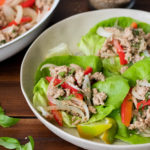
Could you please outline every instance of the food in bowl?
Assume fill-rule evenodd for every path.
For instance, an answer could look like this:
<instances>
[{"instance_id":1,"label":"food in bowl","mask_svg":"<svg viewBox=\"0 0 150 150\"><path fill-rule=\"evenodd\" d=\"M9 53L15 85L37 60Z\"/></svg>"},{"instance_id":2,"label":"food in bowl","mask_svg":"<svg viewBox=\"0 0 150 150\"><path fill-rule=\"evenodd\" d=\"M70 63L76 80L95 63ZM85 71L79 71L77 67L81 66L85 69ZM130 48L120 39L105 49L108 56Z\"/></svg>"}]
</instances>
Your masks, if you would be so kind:
<instances>
[{"instance_id":1,"label":"food in bowl","mask_svg":"<svg viewBox=\"0 0 150 150\"><path fill-rule=\"evenodd\" d=\"M142 49L141 54L137 53L140 56L145 56L141 59L134 62L132 60L123 65L121 59L121 58L126 60L124 50L125 46L121 46L122 33L124 36L126 28L132 26L130 31L132 32L142 30L144 37L148 35L150 25L133 20L132 18L121 17L119 18L115 18L101 22L89 31L80 41L79 46L81 50L86 55L78 56L71 55L64 45L64 51L58 45L56 53L50 51L46 60L41 63L37 70L35 77L35 84L33 92L33 106L49 121L55 120L58 124L60 126L71 128L76 128L80 136L87 139L98 138L108 144L112 144L117 139L118 139L131 144L137 144L150 143L150 127L149 123L150 119L150 98L149 94L150 90L150 60L147 49L147 54L146 56ZM107 42L109 38L113 40L110 47L116 52L115 56L111 56L107 58L97 55L99 52ZM112 37L103 36L111 33L107 31L103 28L107 26L112 30L114 25L115 32L118 28L117 36L111 35ZM134 39L136 38L147 43L148 40L142 37L135 36L135 38L131 40L135 43ZM127 65L129 65L127 69L122 73L120 73L120 68ZM117 40L119 44L115 47L114 40ZM124 54L123 56L117 53L118 47L120 53ZM132 51L138 51L139 50L133 47ZM116 57L116 64L112 63ZM136 30L133 25L133 21L136 26ZM127 42L131 42L127 37ZM150 48L147 44L145 48ZM117 69L113 70L116 66L117 63ZM138 26L142 29L137 29ZM134 52L132 57L135 57ZM61 50L58 52L59 47ZM110 64L111 70L109 67Z\"/></svg>"},{"instance_id":2,"label":"food in bowl","mask_svg":"<svg viewBox=\"0 0 150 150\"><path fill-rule=\"evenodd\" d=\"M0 25L0 45L4 44L14 39L24 33L30 29L42 19L47 13L50 10L53 3L53 0L2 0L0 3L0 18L1 16Z\"/></svg>"},{"instance_id":3,"label":"food in bowl","mask_svg":"<svg viewBox=\"0 0 150 150\"><path fill-rule=\"evenodd\" d=\"M96 25L84 36L82 38L78 45L79 45L80 50L86 55L98 55L102 60L103 64L105 67L105 71L109 71L115 73L121 73L121 74L136 62L143 59L148 56L150 56L149 51L150 53L150 25L138 21L128 17L121 17L117 18L112 18L101 22Z\"/></svg>"}]
</instances>

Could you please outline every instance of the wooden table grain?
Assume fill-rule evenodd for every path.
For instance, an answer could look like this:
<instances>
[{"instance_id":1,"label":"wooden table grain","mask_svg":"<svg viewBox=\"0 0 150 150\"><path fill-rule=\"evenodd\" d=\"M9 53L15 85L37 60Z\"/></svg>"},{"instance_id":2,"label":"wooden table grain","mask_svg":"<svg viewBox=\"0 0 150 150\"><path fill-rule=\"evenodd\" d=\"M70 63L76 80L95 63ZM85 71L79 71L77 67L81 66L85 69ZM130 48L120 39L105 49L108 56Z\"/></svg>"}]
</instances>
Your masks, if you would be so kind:
<instances>
[{"instance_id":1,"label":"wooden table grain","mask_svg":"<svg viewBox=\"0 0 150 150\"><path fill-rule=\"evenodd\" d=\"M6 114L14 117L21 118L20 122L16 125L10 128L4 128L0 127L0 137L4 136L13 137L19 139L22 143L26 143L25 138L26 137L30 135L34 137L35 142L35 150L59 150L63 149L68 150L80 150L82 149L69 143L63 140L54 134L50 131L37 119L29 108L22 94L20 87L20 68L22 60L27 49L27 48L21 52L11 58L0 63L0 105L6 110ZM59 4L49 25L50 26L55 23L63 19L73 15L76 14L88 11L90 11L90 8L87 0L60 0L60 4ZM148 0L137 0L136 4L133 9L138 9L143 10L150 11L150 1ZM1 146L0 150L4 150Z\"/></svg>"}]
</instances>

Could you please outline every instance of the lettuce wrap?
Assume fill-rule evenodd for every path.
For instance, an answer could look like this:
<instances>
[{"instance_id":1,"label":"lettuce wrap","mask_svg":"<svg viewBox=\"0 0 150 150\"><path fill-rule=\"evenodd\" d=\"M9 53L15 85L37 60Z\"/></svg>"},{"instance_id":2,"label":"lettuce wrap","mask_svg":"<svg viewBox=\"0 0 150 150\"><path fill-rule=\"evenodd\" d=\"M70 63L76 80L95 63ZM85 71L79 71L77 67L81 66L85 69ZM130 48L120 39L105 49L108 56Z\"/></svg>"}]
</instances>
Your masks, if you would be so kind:
<instances>
[{"instance_id":1,"label":"lettuce wrap","mask_svg":"<svg viewBox=\"0 0 150 150\"><path fill-rule=\"evenodd\" d=\"M146 58L138 62L133 65L122 74L123 77L128 79L131 86L134 86L136 84L136 80L144 80L144 79L148 81L150 81L150 58Z\"/></svg>"},{"instance_id":2,"label":"lettuce wrap","mask_svg":"<svg viewBox=\"0 0 150 150\"><path fill-rule=\"evenodd\" d=\"M102 63L100 59L98 58L100 57L94 56L55 56L47 59L42 63L41 64L37 70L36 74L35 75L35 83L37 83L40 79L41 78L47 76L51 75L50 74L49 69L46 68L41 71L41 67L45 64L53 64L59 66L65 65L68 66L71 64L76 64L83 68L84 69L86 69L87 66L89 66L93 68L93 72L100 72L102 69Z\"/></svg>"},{"instance_id":3,"label":"lettuce wrap","mask_svg":"<svg viewBox=\"0 0 150 150\"><path fill-rule=\"evenodd\" d=\"M90 30L87 34L82 37L78 45L81 51L86 55L97 55L98 52L102 47L106 39L106 38L101 36L97 34L97 31L99 27L119 27L124 29L125 28L131 26L132 23L134 22L138 23L138 27L144 29L142 30L146 33L149 33L150 31L150 25L146 23L138 21L138 20L133 19L129 17L114 17L116 18L111 18L103 21L99 23L92 28ZM112 64L112 60L111 58L103 59L102 61L104 69L106 70L114 73L117 74L119 73L122 66L123 65L120 65L119 57L113 57L114 64L113 62Z\"/></svg>"},{"instance_id":4,"label":"lettuce wrap","mask_svg":"<svg viewBox=\"0 0 150 150\"><path fill-rule=\"evenodd\" d=\"M127 79L128 79L129 82L131 87L135 86L136 84L136 80L145 80L150 81L150 58L146 58L132 65L129 69L124 72L122 76ZM119 124L118 127L119 125L118 135L117 133L116 138L128 143L133 144L139 144L150 143L150 137L144 137L141 135L136 133L136 131L132 131L127 129L121 122L121 118L118 115L118 113L115 113L115 112L111 114L111 117L115 119Z\"/></svg>"}]
</instances>

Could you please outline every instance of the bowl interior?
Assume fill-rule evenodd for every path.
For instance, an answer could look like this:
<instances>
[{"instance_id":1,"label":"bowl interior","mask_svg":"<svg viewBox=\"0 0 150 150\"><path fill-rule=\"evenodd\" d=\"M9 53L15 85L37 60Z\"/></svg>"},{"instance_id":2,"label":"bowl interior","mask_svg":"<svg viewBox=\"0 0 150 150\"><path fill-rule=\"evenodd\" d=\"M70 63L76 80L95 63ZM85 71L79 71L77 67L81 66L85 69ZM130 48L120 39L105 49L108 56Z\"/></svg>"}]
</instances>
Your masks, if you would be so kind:
<instances>
[{"instance_id":1,"label":"bowl interior","mask_svg":"<svg viewBox=\"0 0 150 150\"><path fill-rule=\"evenodd\" d=\"M95 142L93 142L79 138L77 138L78 136L76 130L72 129L60 128L45 120L35 109L32 105L32 99L33 95L32 92L34 84L34 77L36 70L40 63L44 60L48 50L63 42L67 43L70 49L75 53L78 49L77 44L80 40L81 36L88 32L90 28L94 26L97 23L101 21L112 17L127 16L131 17L144 22L150 23L150 14L147 12L139 11L135 10L121 9L108 9L104 10L100 10L81 14L71 17L60 22L51 27L41 34L31 46L27 52L24 58L21 68L21 85L22 91L25 97L27 102L32 110L35 114L42 122L44 124L50 129L58 135L62 137L64 139L70 141L70 142L82 147L87 148L86 146L90 147L92 150L94 145L94 149L102 148L121 149L131 149L135 148L136 150L136 146L123 146L116 147L116 145L112 145L100 144L99 140L94 139ZM126 145L125 143L119 142L118 141L114 144L121 145ZM150 146L150 144L143 144L146 145ZM83 143L88 145L82 145ZM140 148L140 144L138 147Z\"/></svg>"}]
</instances>

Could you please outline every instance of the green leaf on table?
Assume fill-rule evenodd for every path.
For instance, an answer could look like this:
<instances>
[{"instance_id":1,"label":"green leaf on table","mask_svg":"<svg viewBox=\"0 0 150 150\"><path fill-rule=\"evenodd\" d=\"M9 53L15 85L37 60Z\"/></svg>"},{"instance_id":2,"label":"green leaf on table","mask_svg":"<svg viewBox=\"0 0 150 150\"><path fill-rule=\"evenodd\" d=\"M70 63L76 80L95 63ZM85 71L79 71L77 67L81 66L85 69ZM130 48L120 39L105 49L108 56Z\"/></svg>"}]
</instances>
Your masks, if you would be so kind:
<instances>
[{"instance_id":1,"label":"green leaf on table","mask_svg":"<svg viewBox=\"0 0 150 150\"><path fill-rule=\"evenodd\" d=\"M30 136L28 137L30 141L26 144L25 145L21 145L19 141L17 139L8 137L0 137L0 146L2 146L8 149L24 150L34 150L34 141L32 137Z\"/></svg>"},{"instance_id":2,"label":"green leaf on table","mask_svg":"<svg viewBox=\"0 0 150 150\"><path fill-rule=\"evenodd\" d=\"M4 111L2 107L0 107L0 126L4 127L4 128L13 126L14 125L19 121L19 119L6 116L4 113Z\"/></svg>"}]
</instances>

